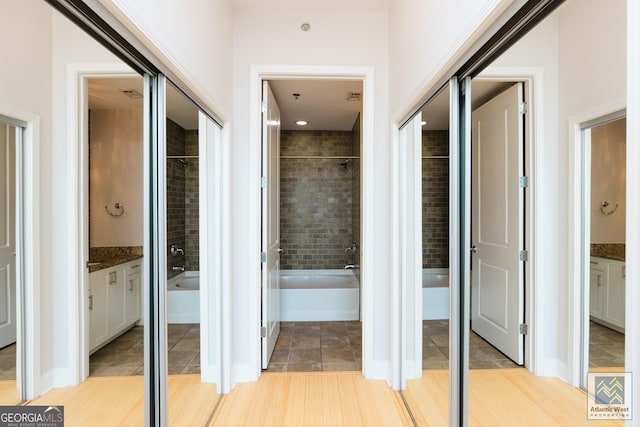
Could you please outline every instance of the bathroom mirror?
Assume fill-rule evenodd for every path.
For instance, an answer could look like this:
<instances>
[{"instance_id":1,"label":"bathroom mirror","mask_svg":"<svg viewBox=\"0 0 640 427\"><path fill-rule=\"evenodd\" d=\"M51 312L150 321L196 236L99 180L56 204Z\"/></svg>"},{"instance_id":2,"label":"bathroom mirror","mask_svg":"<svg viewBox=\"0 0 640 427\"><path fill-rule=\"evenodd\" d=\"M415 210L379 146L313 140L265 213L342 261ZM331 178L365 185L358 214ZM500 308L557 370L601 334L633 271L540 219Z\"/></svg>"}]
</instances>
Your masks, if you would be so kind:
<instances>
[{"instance_id":1,"label":"bathroom mirror","mask_svg":"<svg viewBox=\"0 0 640 427\"><path fill-rule=\"evenodd\" d=\"M449 310L450 290L449 283L449 122L449 108L450 90L445 86L401 131L404 137L400 148L401 168L404 172L401 181L403 208L407 215L403 217L409 229L402 240L408 241L414 236L420 236L410 244L419 254L412 269L415 273L408 290L413 296L407 296L407 303L420 300L421 304L412 304L406 310L414 310L417 320L414 327L408 327L407 335L413 338L407 343L407 353L413 355L406 369L407 376L406 385L403 395L411 412L419 425L432 424L447 425L449 417L449 347L450 317Z\"/></svg>"},{"instance_id":2,"label":"bathroom mirror","mask_svg":"<svg viewBox=\"0 0 640 427\"><path fill-rule=\"evenodd\" d=\"M16 214L15 235L21 240L16 256L20 262L15 271L18 321L16 371L22 399L33 405L66 404L70 422L82 412L111 405L117 406L133 423L144 424L143 343L115 343L111 352L97 361L94 355L132 330L140 329L142 305L140 290L141 279L142 235L146 222L142 213L142 187L143 175L142 76L45 2L3 2L0 29L4 40L12 40L0 48L4 61L0 77L0 116L17 120L15 162L2 163L15 165L17 183L13 210ZM70 396L92 387L100 390L96 397L82 402L80 411ZM93 79L116 79L122 85L116 85L97 91ZM118 89L129 90L134 87L141 98L134 100ZM119 376L112 382L97 377L108 371ZM3 404L18 403L19 398L1 399ZM124 254L117 250L124 246L137 248ZM3 355L1 365L6 368L10 358ZM134 357L124 353L128 348L137 350ZM90 248L100 247L103 252L96 256ZM90 200L96 204L89 219ZM107 94L116 104L108 105ZM119 113L127 109L126 119ZM104 395L115 396L105 402ZM122 424L115 417L112 422Z\"/></svg>"},{"instance_id":3,"label":"bathroom mirror","mask_svg":"<svg viewBox=\"0 0 640 427\"><path fill-rule=\"evenodd\" d=\"M194 103L172 85L168 83L166 93L166 237L167 241L166 256L167 263L166 304L167 363L169 392L168 403L169 424L176 423L188 413L196 426L206 424L218 401L219 373L219 308L219 294L222 275L220 259L221 229L219 219L222 210L220 189L221 165L219 129L210 119L200 112Z\"/></svg>"},{"instance_id":4,"label":"bathroom mirror","mask_svg":"<svg viewBox=\"0 0 640 427\"><path fill-rule=\"evenodd\" d=\"M468 228L455 244L465 246L459 251L470 267L470 289L461 296L469 301L470 325L463 324L461 332L470 337L462 343L467 350L469 368L460 379L463 406L470 424L523 416L522 412L505 413L514 402L533 411L542 401L551 404L561 390L584 384L588 366L610 354L604 369L616 370L623 366L624 343L615 322L608 321L608 330L589 334L594 325L594 311L607 305L590 291L605 286L605 271L615 275L618 285L614 301L618 308L624 307L624 260L611 260L603 255L608 249L623 255L624 242L610 234L607 241L588 240L594 229L584 217L612 223L625 201L612 190L594 197L593 180L585 181L583 158L610 159L619 155L610 150L602 153L598 147L585 148L583 134L588 129L590 137L603 133L610 142L625 127L611 116L625 109L625 30L626 12L623 1L608 9L606 23L602 19L604 5L567 0L509 47L472 72L473 78L459 82L466 105L461 105L460 118L463 129L471 129L461 140L470 157L463 156L463 176L470 177L464 184L463 211L468 214ZM414 380L406 363L406 400L419 425L432 424L437 410L428 406L444 391L433 389L417 394ZM584 394L576 394L562 402L567 411L586 415ZM625 174L622 166L607 167L606 178L596 180L598 185ZM590 256L605 259L607 266L593 265ZM421 111L422 121L430 123L428 107ZM568 383L547 380L543 375L565 378ZM534 387L541 391L533 397L523 391ZM554 412L554 423L563 418L563 413ZM412 336L411 324L406 325L405 334ZM606 123L618 130L595 127ZM604 342L614 336L620 338L616 343ZM625 318L618 309L617 320ZM594 69L593 64L608 64ZM411 213L401 214L404 221Z\"/></svg>"}]
</instances>

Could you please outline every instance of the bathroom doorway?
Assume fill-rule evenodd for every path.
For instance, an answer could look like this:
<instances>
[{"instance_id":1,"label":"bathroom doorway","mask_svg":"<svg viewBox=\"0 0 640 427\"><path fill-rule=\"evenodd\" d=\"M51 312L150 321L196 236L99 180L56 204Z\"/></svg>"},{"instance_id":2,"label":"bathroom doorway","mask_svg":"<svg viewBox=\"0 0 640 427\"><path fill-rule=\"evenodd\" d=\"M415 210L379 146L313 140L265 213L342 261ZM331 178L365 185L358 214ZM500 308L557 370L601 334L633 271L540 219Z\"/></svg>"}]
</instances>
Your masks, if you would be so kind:
<instances>
[{"instance_id":1,"label":"bathroom doorway","mask_svg":"<svg viewBox=\"0 0 640 427\"><path fill-rule=\"evenodd\" d=\"M277 242L275 253L276 260L270 262L268 245L262 247L266 257L263 283L270 283L271 289L264 293L278 302L263 301L263 330L272 344L263 347L263 369L270 371L326 371L362 369L362 328L360 308L361 193L362 101L363 83L359 80L339 80L278 79L265 82L265 90L273 93L268 103L263 128L271 132L271 143L264 141L272 152L263 154L272 161L262 170L266 180L263 213L280 219L269 229L278 234L265 239ZM273 337L274 326L267 319L280 319L277 336ZM266 315L264 310L270 307L279 313ZM275 118L276 108L281 116Z\"/></svg>"},{"instance_id":2,"label":"bathroom doorway","mask_svg":"<svg viewBox=\"0 0 640 427\"><path fill-rule=\"evenodd\" d=\"M88 331L89 377L144 375L144 335L142 278L144 226L143 199L143 78L129 71L114 74L105 73L86 77L87 110L85 114L87 126L86 140L82 152L86 154L87 173L86 198L86 221L87 241L83 252L87 254L87 267L88 315L86 321Z\"/></svg>"},{"instance_id":3,"label":"bathroom doorway","mask_svg":"<svg viewBox=\"0 0 640 427\"><path fill-rule=\"evenodd\" d=\"M590 372L625 371L625 329L626 259L625 255L626 221L626 110L621 110L581 125L581 134L583 150L582 171L583 229L585 254L584 283L584 309L583 378Z\"/></svg>"}]
</instances>

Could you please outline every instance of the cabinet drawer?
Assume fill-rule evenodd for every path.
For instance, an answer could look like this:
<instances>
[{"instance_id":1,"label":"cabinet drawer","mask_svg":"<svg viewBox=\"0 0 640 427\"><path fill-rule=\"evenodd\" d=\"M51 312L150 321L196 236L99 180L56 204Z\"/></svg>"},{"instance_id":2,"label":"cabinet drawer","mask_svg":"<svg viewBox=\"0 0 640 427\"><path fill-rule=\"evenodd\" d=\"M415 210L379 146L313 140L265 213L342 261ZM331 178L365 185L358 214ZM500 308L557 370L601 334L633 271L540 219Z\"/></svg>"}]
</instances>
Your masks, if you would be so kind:
<instances>
[{"instance_id":1,"label":"cabinet drawer","mask_svg":"<svg viewBox=\"0 0 640 427\"><path fill-rule=\"evenodd\" d=\"M142 259L134 261L133 261L129 263L128 268L128 274L134 274L139 273L142 269Z\"/></svg>"}]
</instances>

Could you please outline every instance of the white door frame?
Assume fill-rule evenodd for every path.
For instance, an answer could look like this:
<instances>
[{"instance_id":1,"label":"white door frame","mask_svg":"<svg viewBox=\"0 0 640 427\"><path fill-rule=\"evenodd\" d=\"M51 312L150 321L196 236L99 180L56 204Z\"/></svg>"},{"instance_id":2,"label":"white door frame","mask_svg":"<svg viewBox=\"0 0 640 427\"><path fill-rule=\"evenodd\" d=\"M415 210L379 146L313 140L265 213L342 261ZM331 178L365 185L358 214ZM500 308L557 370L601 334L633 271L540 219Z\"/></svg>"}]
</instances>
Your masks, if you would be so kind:
<instances>
[{"instance_id":1,"label":"white door frame","mask_svg":"<svg viewBox=\"0 0 640 427\"><path fill-rule=\"evenodd\" d=\"M589 275L589 258L590 254L589 243L587 239L586 218L583 216L589 212L583 212L585 201L583 195L583 181L587 173L584 160L585 156L590 155L586 151L583 135L585 124L624 110L627 106L626 100L619 100L573 116L569 120L569 134L571 168L569 175L570 200L569 221L569 263L569 304L568 321L570 341L568 351L568 380L572 385L577 387L582 386L588 367L584 357L588 352L589 326L589 292L586 286ZM627 295L629 291L627 286Z\"/></svg>"},{"instance_id":2,"label":"white door frame","mask_svg":"<svg viewBox=\"0 0 640 427\"><path fill-rule=\"evenodd\" d=\"M40 281L40 171L40 116L8 105L0 104L0 114L27 124L16 131L22 134L17 137L16 158L18 187L16 201L18 205L18 213L16 217L17 270L16 279L16 294L20 296L17 305L16 322L18 338L16 361L16 378L21 400L30 400L40 395L40 287L35 285Z\"/></svg>"},{"instance_id":3,"label":"white door frame","mask_svg":"<svg viewBox=\"0 0 640 427\"><path fill-rule=\"evenodd\" d=\"M362 195L361 222L362 226L361 293L362 306L361 313L363 328L363 345L362 374L368 378L387 378L387 371L380 372L373 359L373 345L374 339L373 322L374 314L372 284L373 276L372 239L374 235L372 203L376 194L373 187L374 177L373 161L374 119L374 72L372 67L305 66L263 65L252 65L250 71L250 113L249 134L250 142L249 157L250 171L249 182L255 183L254 191L250 198L249 210L251 217L249 224L249 235L256 237L248 243L248 253L255 254L255 263L250 270L250 289L260 289L261 279L260 261L261 241L260 177L261 153L261 97L263 80L303 79L328 80L357 80L363 82L362 143L361 163L362 177ZM250 330L255 331L258 338L261 324L260 311L260 292L254 292L248 299L248 307ZM249 352L250 368L259 377L261 370L261 347L259 339L251 339Z\"/></svg>"},{"instance_id":4,"label":"white door frame","mask_svg":"<svg viewBox=\"0 0 640 427\"><path fill-rule=\"evenodd\" d=\"M537 152L540 148L536 143L536 135L545 135L542 121L543 113L543 81L541 68L523 67L487 67L476 79L510 82L525 82L525 98L529 104L529 113L525 119L526 134L525 139L526 170L530 179L529 192L527 196L525 233L527 245L530 255L530 260L525 266L525 320L529 327L529 334L525 336L525 367L535 375L543 375L544 347L543 332L536 329L536 319L543 318L545 284L536 283L535 278L540 275L540 270L544 267L536 260L541 257L540 252L543 248L544 235L536 226L536 216L541 208L536 206L537 194L536 176L540 176ZM414 361L421 360L422 334L417 333L412 336L418 340L413 346L413 353L405 353L402 357L403 366L413 367L413 369L403 369L403 379L415 377L422 372L414 367ZM403 311L403 325L415 325L422 320L417 318L418 313ZM400 209L400 198L394 197L394 210L400 216L404 215ZM400 249L397 245L394 251L395 265L400 261ZM402 295L407 295L411 293L406 287L408 283L401 280ZM398 153L396 149L393 165L399 164ZM536 300L543 303L536 304Z\"/></svg>"},{"instance_id":5,"label":"white door frame","mask_svg":"<svg viewBox=\"0 0 640 427\"><path fill-rule=\"evenodd\" d=\"M67 300L69 317L67 328L69 340L69 351L67 384L76 385L84 381L89 376L89 340L87 292L88 286L88 271L85 263L88 259L88 162L88 78L104 78L143 77L121 62L113 64L76 64L68 66L67 75L67 124L68 140L66 157L71 160L73 166L69 171L68 192L76 195L74 208L67 217L67 228L70 234L66 269L68 280Z\"/></svg>"}]
</instances>

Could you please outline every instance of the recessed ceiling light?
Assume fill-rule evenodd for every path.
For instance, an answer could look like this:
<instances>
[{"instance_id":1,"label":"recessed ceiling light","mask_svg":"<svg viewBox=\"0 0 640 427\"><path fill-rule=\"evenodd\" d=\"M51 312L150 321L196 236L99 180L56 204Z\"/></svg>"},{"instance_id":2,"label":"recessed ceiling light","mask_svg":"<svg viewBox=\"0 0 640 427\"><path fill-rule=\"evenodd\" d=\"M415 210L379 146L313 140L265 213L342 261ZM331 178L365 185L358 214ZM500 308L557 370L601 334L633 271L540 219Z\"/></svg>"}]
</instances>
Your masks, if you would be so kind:
<instances>
[{"instance_id":1,"label":"recessed ceiling light","mask_svg":"<svg viewBox=\"0 0 640 427\"><path fill-rule=\"evenodd\" d=\"M118 89L119 91L130 98L135 99L141 99L143 96L140 92L135 89Z\"/></svg>"},{"instance_id":2,"label":"recessed ceiling light","mask_svg":"<svg viewBox=\"0 0 640 427\"><path fill-rule=\"evenodd\" d=\"M303 120L299 120L295 122L296 125L301 126L305 126L309 123L307 121Z\"/></svg>"}]
</instances>

